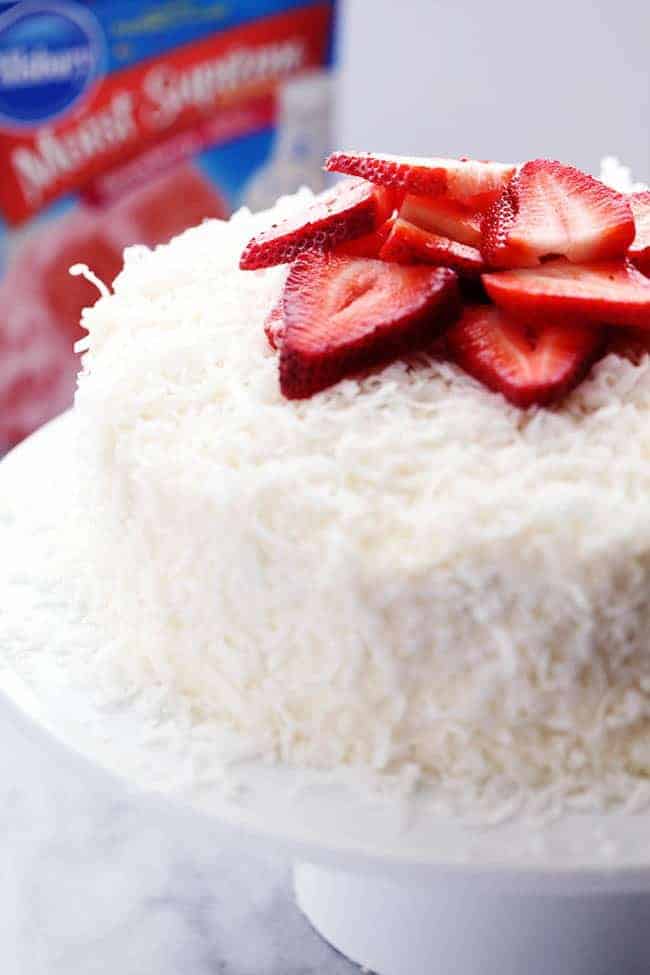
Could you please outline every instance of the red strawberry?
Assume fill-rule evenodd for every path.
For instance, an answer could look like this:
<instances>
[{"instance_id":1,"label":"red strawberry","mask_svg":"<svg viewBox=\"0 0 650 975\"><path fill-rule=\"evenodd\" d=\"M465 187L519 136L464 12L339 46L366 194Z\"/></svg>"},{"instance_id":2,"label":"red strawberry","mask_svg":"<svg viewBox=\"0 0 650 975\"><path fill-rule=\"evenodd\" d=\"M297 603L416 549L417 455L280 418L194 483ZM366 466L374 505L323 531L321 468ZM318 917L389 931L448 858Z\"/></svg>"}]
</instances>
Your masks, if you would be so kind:
<instances>
[{"instance_id":1,"label":"red strawberry","mask_svg":"<svg viewBox=\"0 0 650 975\"><path fill-rule=\"evenodd\" d=\"M634 222L630 205L626 198L602 183L572 167L544 159L527 162L483 218L481 251L489 265L503 268L536 266L543 258L563 256L576 263L606 260L624 256L634 237Z\"/></svg>"},{"instance_id":2,"label":"red strawberry","mask_svg":"<svg viewBox=\"0 0 650 975\"><path fill-rule=\"evenodd\" d=\"M387 189L356 180L347 180L320 195L300 214L277 224L257 235L248 243L240 259L240 269L251 270L291 262L306 250L328 250L345 241L366 235L385 222L394 209L394 197Z\"/></svg>"},{"instance_id":3,"label":"red strawberry","mask_svg":"<svg viewBox=\"0 0 650 975\"><path fill-rule=\"evenodd\" d=\"M284 330L283 300L281 296L269 313L265 321L264 328L265 333L271 347L274 351L279 348L282 342Z\"/></svg>"},{"instance_id":4,"label":"red strawberry","mask_svg":"<svg viewBox=\"0 0 650 975\"><path fill-rule=\"evenodd\" d=\"M644 274L650 277L650 190L628 196L628 198L634 215L636 234L628 253L629 257Z\"/></svg>"},{"instance_id":5,"label":"red strawberry","mask_svg":"<svg viewBox=\"0 0 650 975\"><path fill-rule=\"evenodd\" d=\"M482 279L490 298L507 312L524 321L547 323L600 323L650 329L650 281L627 261L606 262L588 265L575 265L563 259L558 259L531 269L522 269L485 274Z\"/></svg>"},{"instance_id":6,"label":"red strawberry","mask_svg":"<svg viewBox=\"0 0 650 975\"><path fill-rule=\"evenodd\" d=\"M374 231L361 237L346 241L334 248L334 252L339 255L344 256L362 257L373 258L378 257L382 247L389 235L393 226L394 222L392 217Z\"/></svg>"},{"instance_id":7,"label":"red strawberry","mask_svg":"<svg viewBox=\"0 0 650 975\"><path fill-rule=\"evenodd\" d=\"M392 230L380 252L380 259L387 261L395 261L399 263L409 263L420 262L453 268L461 273L477 275L486 270L480 251L475 248L425 230L399 217L395 222Z\"/></svg>"},{"instance_id":8,"label":"red strawberry","mask_svg":"<svg viewBox=\"0 0 650 975\"><path fill-rule=\"evenodd\" d=\"M327 170L361 177L375 183L411 193L432 196L444 194L455 200L472 205L476 204L489 205L496 197L515 172L515 166L500 163L471 160L466 158L456 159L417 157L408 157L362 152L336 152L329 157L325 164Z\"/></svg>"},{"instance_id":9,"label":"red strawberry","mask_svg":"<svg viewBox=\"0 0 650 975\"><path fill-rule=\"evenodd\" d=\"M374 260L313 253L296 262L290 270L285 287L283 306L286 327L280 354L280 383L283 394L290 399L306 398L350 375L424 348L459 314L460 304L456 275L449 268L407 267Z\"/></svg>"},{"instance_id":10,"label":"red strawberry","mask_svg":"<svg viewBox=\"0 0 650 975\"><path fill-rule=\"evenodd\" d=\"M524 326L509 319L498 309L491 305L466 306L462 319L446 333L447 346L455 361L470 374L517 406L525 408L535 404L547 404L558 399L576 385L586 373L602 348L603 332L592 327L543 325L533 332Z\"/></svg>"},{"instance_id":11,"label":"red strawberry","mask_svg":"<svg viewBox=\"0 0 650 975\"><path fill-rule=\"evenodd\" d=\"M468 208L445 197L429 198L410 194L405 197L399 211L399 216L424 229L474 247L479 247L481 240L481 228L482 212Z\"/></svg>"}]
</instances>

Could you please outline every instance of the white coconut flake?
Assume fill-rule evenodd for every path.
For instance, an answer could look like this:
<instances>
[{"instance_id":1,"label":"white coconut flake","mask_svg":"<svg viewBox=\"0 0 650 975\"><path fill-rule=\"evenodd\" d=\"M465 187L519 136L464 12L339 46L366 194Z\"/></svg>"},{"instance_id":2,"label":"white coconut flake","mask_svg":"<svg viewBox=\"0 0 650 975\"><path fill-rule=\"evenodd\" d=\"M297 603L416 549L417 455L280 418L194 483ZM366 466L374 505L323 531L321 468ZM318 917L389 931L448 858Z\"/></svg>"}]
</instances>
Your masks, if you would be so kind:
<instances>
[{"instance_id":1,"label":"white coconut flake","mask_svg":"<svg viewBox=\"0 0 650 975\"><path fill-rule=\"evenodd\" d=\"M237 213L230 222L210 221L162 247L127 251L125 268L108 294L83 316L90 337L77 399L79 513L68 527L68 552L92 619L107 636L99 673L122 693L160 690L167 702L175 699L209 742L211 730L231 729L258 757L397 783L403 793L422 783L434 791L442 808L462 809L493 823L528 810L535 816L555 816L562 808L599 809L624 801L636 808L647 801L650 772L650 359L634 364L610 354L558 409L519 411L449 364L427 359L414 368L400 362L362 380L348 380L306 402L287 402L279 392L277 358L265 341L263 323L284 282L285 268L239 272L238 254L253 233L305 203L307 190L265 214ZM622 189L630 188L629 174L609 160L602 174Z\"/></svg>"},{"instance_id":2,"label":"white coconut flake","mask_svg":"<svg viewBox=\"0 0 650 975\"><path fill-rule=\"evenodd\" d=\"M637 182L633 180L630 168L622 164L618 158L614 156L606 156L601 163L601 172L600 177L603 182L620 192L625 193L629 193L640 192L649 189L647 185L641 182Z\"/></svg>"},{"instance_id":3,"label":"white coconut flake","mask_svg":"<svg viewBox=\"0 0 650 975\"><path fill-rule=\"evenodd\" d=\"M85 264L81 263L73 264L69 269L69 274L74 277L84 277L86 281L95 286L99 292L101 297L108 297L110 294L110 290L106 284Z\"/></svg>"}]
</instances>

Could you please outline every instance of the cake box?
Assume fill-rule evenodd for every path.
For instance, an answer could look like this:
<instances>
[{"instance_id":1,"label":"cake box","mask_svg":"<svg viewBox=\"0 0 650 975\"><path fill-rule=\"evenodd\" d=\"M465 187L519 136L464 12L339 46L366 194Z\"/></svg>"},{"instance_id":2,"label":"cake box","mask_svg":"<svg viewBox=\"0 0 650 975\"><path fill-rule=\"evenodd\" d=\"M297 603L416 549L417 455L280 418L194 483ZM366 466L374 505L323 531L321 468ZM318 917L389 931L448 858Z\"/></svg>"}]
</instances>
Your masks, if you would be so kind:
<instances>
[{"instance_id":1,"label":"cake box","mask_svg":"<svg viewBox=\"0 0 650 975\"><path fill-rule=\"evenodd\" d=\"M240 206L262 208L305 183L317 189L323 186L322 161L329 147L336 3L277 0L232 3L201 0L120 0L79 3L69 0L0 4L0 453L71 403L79 363L71 348L83 334L79 326L81 309L96 300L97 292L83 277L70 278L68 268L81 261L109 284L121 269L123 248L135 244L156 246L206 218L228 216Z\"/></svg>"}]
</instances>

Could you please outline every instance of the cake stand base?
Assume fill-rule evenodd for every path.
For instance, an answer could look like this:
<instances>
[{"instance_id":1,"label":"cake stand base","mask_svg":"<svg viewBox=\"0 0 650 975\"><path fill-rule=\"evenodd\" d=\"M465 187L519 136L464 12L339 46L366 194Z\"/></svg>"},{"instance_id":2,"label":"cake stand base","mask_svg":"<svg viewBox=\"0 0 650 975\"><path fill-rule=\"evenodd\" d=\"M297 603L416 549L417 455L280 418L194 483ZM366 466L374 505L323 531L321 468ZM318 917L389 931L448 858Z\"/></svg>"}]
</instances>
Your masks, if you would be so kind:
<instances>
[{"instance_id":1,"label":"cake stand base","mask_svg":"<svg viewBox=\"0 0 650 975\"><path fill-rule=\"evenodd\" d=\"M147 799L147 809L171 804L188 818L184 829L216 830L211 841L285 854L297 862L295 881L299 906L323 937L355 962L381 975L650 975L650 832L645 790L630 796L630 808L559 815L547 821L516 814L488 828L466 824L457 816L442 815L425 790L397 803L364 792L363 783L334 781L330 773L319 774L244 758L224 767L212 761L220 735L208 736L188 725L187 713L145 708L137 695L110 703L97 687L96 656L106 656L104 636L92 630L64 591L52 586L51 549L68 544L61 517L72 492L75 417L71 414L31 438L0 464L0 707L11 708L22 732L38 735L43 750L59 762L61 742L80 755L78 776L116 788L109 772Z\"/></svg>"},{"instance_id":2,"label":"cake stand base","mask_svg":"<svg viewBox=\"0 0 650 975\"><path fill-rule=\"evenodd\" d=\"M354 874L310 864L298 864L294 876L297 903L312 925L333 947L364 968L378 975L522 975L649 975L650 969L650 896L646 894L621 894L541 895L477 891L472 881L447 876L434 885L397 884L372 874Z\"/></svg>"}]
</instances>

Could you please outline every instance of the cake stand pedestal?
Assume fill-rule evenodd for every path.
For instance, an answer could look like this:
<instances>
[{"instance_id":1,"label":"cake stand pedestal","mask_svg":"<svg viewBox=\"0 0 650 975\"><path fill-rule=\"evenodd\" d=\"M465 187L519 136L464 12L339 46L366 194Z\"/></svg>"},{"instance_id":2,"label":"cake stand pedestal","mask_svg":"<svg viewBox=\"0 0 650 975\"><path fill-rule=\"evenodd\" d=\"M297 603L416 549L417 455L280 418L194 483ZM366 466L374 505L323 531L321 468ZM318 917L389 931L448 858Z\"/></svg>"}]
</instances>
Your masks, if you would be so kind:
<instances>
[{"instance_id":1,"label":"cake stand pedestal","mask_svg":"<svg viewBox=\"0 0 650 975\"><path fill-rule=\"evenodd\" d=\"M193 830L220 831L229 845L278 851L294 860L297 903L318 932L344 955L379 975L646 975L650 970L650 835L648 813L570 814L539 824L518 816L495 826L471 826L436 809L435 796L424 792L407 801L373 795L359 788L358 776L336 777L242 760L218 767L218 730L188 726L187 714L175 724L173 709L152 714L139 698L121 699L112 707L95 697L92 641L97 638L100 657L105 647L64 595L51 587L51 552L68 544L60 533L61 513L69 503L73 415L51 425L12 453L0 466L0 687L16 720L39 736L43 749L66 750L90 783L101 777L108 788L117 789L116 776L149 806L174 804Z\"/></svg>"},{"instance_id":2,"label":"cake stand pedestal","mask_svg":"<svg viewBox=\"0 0 650 975\"><path fill-rule=\"evenodd\" d=\"M513 975L647 975L650 971L650 938L648 934L650 896L629 894L556 894L477 891L472 878L439 881L424 885L403 883L301 863L295 868L294 877L297 904L318 932L341 953L376 975Z\"/></svg>"}]
</instances>

